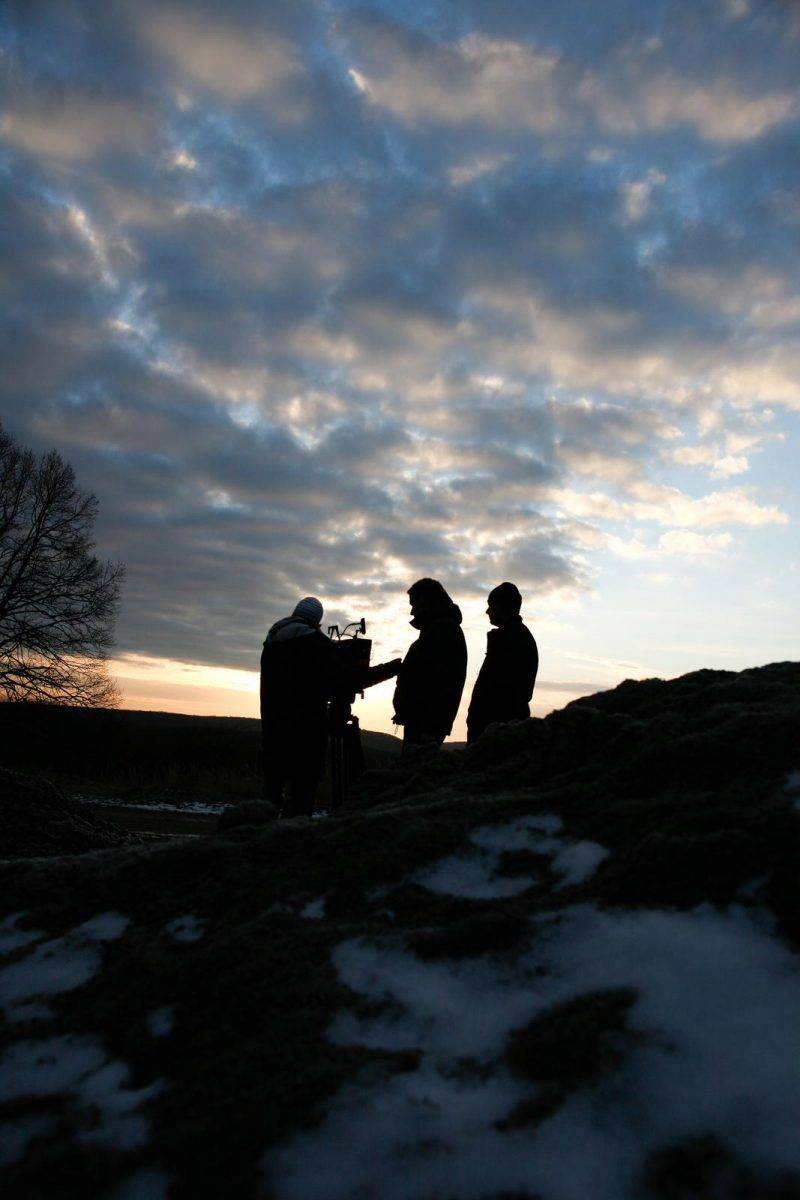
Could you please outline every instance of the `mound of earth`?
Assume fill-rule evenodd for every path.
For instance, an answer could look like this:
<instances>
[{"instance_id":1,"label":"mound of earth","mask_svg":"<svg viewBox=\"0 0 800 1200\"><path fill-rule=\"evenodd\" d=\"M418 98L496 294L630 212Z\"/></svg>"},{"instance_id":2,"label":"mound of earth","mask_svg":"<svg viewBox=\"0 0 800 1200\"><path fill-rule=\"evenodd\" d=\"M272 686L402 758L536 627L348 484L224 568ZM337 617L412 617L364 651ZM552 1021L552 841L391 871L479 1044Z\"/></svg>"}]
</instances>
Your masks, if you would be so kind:
<instances>
[{"instance_id":1,"label":"mound of earth","mask_svg":"<svg viewBox=\"0 0 800 1200\"><path fill-rule=\"evenodd\" d=\"M0 827L2 831L0 858L19 858L48 857L82 853L119 846L130 841L130 836L107 823L88 807L62 794L52 783L0 768Z\"/></svg>"},{"instance_id":2,"label":"mound of earth","mask_svg":"<svg viewBox=\"0 0 800 1200\"><path fill-rule=\"evenodd\" d=\"M629 683L538 720L493 728L466 752L421 755L365 777L349 809L331 818L232 828L195 841L0 866L0 889L8 898L0 927L0 1136L5 1162L4 1195L46 1197L271 1197L275 1200L522 1200L791 1200L800 1197L796 1136L800 1095L793 1045L800 997L797 854L800 850L800 664L784 663L740 673L698 672L678 680Z\"/></svg>"}]
</instances>

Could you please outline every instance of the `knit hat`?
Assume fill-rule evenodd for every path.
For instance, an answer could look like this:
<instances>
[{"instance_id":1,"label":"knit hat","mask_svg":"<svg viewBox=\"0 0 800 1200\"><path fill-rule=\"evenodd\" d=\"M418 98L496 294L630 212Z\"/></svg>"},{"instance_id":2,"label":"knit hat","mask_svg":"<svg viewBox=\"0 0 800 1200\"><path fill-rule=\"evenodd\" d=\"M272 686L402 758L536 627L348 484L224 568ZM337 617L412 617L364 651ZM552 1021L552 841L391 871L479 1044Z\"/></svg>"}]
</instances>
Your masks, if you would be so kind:
<instances>
[{"instance_id":1,"label":"knit hat","mask_svg":"<svg viewBox=\"0 0 800 1200\"><path fill-rule=\"evenodd\" d=\"M299 601L295 607L292 615L303 619L314 625L320 625L323 614L323 605L319 600L313 597L305 597Z\"/></svg>"},{"instance_id":2,"label":"knit hat","mask_svg":"<svg viewBox=\"0 0 800 1200\"><path fill-rule=\"evenodd\" d=\"M503 582L495 587L489 594L488 598L489 602L495 601L500 603L504 607L515 613L519 613L522 602L522 596L515 584L508 582Z\"/></svg>"}]
</instances>

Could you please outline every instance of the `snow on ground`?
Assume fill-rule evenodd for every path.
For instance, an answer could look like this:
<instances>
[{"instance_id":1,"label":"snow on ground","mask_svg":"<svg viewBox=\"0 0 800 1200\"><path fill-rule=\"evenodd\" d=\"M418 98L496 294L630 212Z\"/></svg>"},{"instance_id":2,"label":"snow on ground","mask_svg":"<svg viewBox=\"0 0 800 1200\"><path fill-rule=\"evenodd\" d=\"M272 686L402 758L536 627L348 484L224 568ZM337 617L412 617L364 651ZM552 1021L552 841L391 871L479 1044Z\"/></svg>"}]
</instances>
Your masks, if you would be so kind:
<instances>
[{"instance_id":1,"label":"snow on ground","mask_svg":"<svg viewBox=\"0 0 800 1200\"><path fill-rule=\"evenodd\" d=\"M794 807L800 812L800 770L790 773L786 780L784 787L785 792L789 795L795 797L794 802Z\"/></svg>"},{"instance_id":2,"label":"snow on ground","mask_svg":"<svg viewBox=\"0 0 800 1200\"><path fill-rule=\"evenodd\" d=\"M299 915L304 918L309 919L322 919L325 915L325 897L323 896L312 900L308 901L300 911Z\"/></svg>"},{"instance_id":3,"label":"snow on ground","mask_svg":"<svg viewBox=\"0 0 800 1200\"><path fill-rule=\"evenodd\" d=\"M404 1200L412 1191L417 1200L475 1200L501 1192L534 1192L545 1200L632 1200L647 1154L685 1138L714 1134L763 1178L798 1167L796 1130L800 1121L800 1075L789 1047L800 1008L800 974L790 952L770 934L767 922L738 907L724 913L705 905L689 913L655 910L610 912L583 904L531 920L532 944L515 965L488 956L480 960L421 962L395 940L378 943L356 938L338 945L333 958L340 980L356 993L385 1007L374 1017L341 1012L328 1032L335 1044L420 1051L418 1068L380 1081L372 1070L342 1089L329 1105L321 1125L268 1154L264 1165L275 1200ZM495 1126L521 1102L536 1095L536 1084L511 1075L502 1055L507 1036L556 1004L592 991L620 987L637 989L638 999L628 1011L628 1025L641 1036L618 1068L596 1085L575 1090L555 1113L536 1126L501 1130Z\"/></svg>"},{"instance_id":4,"label":"snow on ground","mask_svg":"<svg viewBox=\"0 0 800 1200\"><path fill-rule=\"evenodd\" d=\"M562 826L561 819L554 815L523 816L502 824L475 828L470 835L471 848L459 854L455 854L417 872L411 877L413 881L436 893L479 899L503 898L524 892L538 880L530 874L509 876L497 874L502 853L523 850L549 857L551 870L561 877L558 887L576 885L585 881L608 854L607 849L595 843L584 841L575 842L558 836Z\"/></svg>"},{"instance_id":5,"label":"snow on ground","mask_svg":"<svg viewBox=\"0 0 800 1200\"><path fill-rule=\"evenodd\" d=\"M129 923L128 919L115 912L106 912L88 920L74 930L73 934L77 937L87 937L93 940L102 942L115 940L123 934Z\"/></svg>"},{"instance_id":6,"label":"snow on ground","mask_svg":"<svg viewBox=\"0 0 800 1200\"><path fill-rule=\"evenodd\" d=\"M0 1103L67 1095L82 1115L77 1140L128 1149L142 1145L147 1139L147 1125L137 1108L163 1089L161 1080L138 1091L128 1088L129 1068L121 1061L109 1060L99 1039L89 1036L66 1035L41 1039L23 1039L11 1044L0 1061ZM37 940L38 944L26 954L0 968L0 1003L9 1021L52 1017L52 1010L41 1000L83 986L102 966L102 944L121 938L129 924L129 919L116 912L102 912L59 937L43 941L44 932L19 930L18 924L24 913L5 918L0 929L5 936L2 946L6 956ZM7 1164L21 1160L32 1140L48 1133L57 1121L47 1114L35 1113L0 1124L0 1161Z\"/></svg>"},{"instance_id":7,"label":"snow on ground","mask_svg":"<svg viewBox=\"0 0 800 1200\"><path fill-rule=\"evenodd\" d=\"M143 1145L147 1140L147 1123L137 1108L162 1090L164 1082L158 1081L145 1088L134 1090L128 1089L129 1068L120 1061L108 1060L99 1040L93 1037L67 1035L45 1039L19 1041L11 1046L0 1061L0 1103L31 1098L41 1098L67 1094L79 1110L88 1111L94 1117L74 1135L80 1142L105 1144L120 1149L130 1149ZM0 1126L0 1140L6 1149L6 1162L18 1161L33 1138L47 1132L55 1123L52 1119L41 1115L32 1116Z\"/></svg>"},{"instance_id":8,"label":"snow on ground","mask_svg":"<svg viewBox=\"0 0 800 1200\"><path fill-rule=\"evenodd\" d=\"M24 911L7 916L0 923L0 956L6 955L17 949L39 939L44 936L40 931L19 929L18 924L27 915Z\"/></svg>"},{"instance_id":9,"label":"snow on ground","mask_svg":"<svg viewBox=\"0 0 800 1200\"><path fill-rule=\"evenodd\" d=\"M192 943L201 939L205 933L205 924L193 915L189 914L171 920L165 927L166 932L177 941L188 943Z\"/></svg>"},{"instance_id":10,"label":"snow on ground","mask_svg":"<svg viewBox=\"0 0 800 1200\"><path fill-rule=\"evenodd\" d=\"M5 920L12 934L18 934L16 943L12 940L6 954L34 940L41 943L24 957L0 968L0 1006L11 1021L33 1016L50 1016L50 1012L41 1002L42 997L55 995L81 986L95 975L102 963L101 944L120 937L129 924L128 919L115 912L107 912L88 920L61 937L42 942L43 932L15 930L13 923L23 914Z\"/></svg>"},{"instance_id":11,"label":"snow on ground","mask_svg":"<svg viewBox=\"0 0 800 1200\"><path fill-rule=\"evenodd\" d=\"M148 802L132 802L110 797L101 797L80 795L74 797L83 803L97 807L110 807L155 812L162 812L177 815L187 814L206 815L219 815L225 806L224 802L185 801L181 802L156 801Z\"/></svg>"}]
</instances>

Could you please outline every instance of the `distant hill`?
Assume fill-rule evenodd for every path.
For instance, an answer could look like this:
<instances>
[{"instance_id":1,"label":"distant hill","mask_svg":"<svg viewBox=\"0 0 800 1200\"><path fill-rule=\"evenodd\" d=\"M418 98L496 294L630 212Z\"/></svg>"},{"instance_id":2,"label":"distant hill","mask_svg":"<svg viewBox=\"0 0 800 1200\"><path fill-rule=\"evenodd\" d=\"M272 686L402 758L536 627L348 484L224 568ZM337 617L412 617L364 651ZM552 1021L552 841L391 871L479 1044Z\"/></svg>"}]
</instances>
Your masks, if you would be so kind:
<instances>
[{"instance_id":1,"label":"distant hill","mask_svg":"<svg viewBox=\"0 0 800 1200\"><path fill-rule=\"evenodd\" d=\"M8 1197L291 1200L798 1200L800 1081L795 1050L800 986L800 663L779 663L742 672L698 671L677 679L628 682L539 719L494 726L467 750L393 757L364 776L347 809L326 819L301 819L177 840L0 864L0 1137L5 1163L0 1192ZM18 799L34 817L41 803L42 852L52 851L44 822L55 809L51 791L32 786ZM99 828L67 831L99 846L114 835Z\"/></svg>"},{"instance_id":2,"label":"distant hill","mask_svg":"<svg viewBox=\"0 0 800 1200\"><path fill-rule=\"evenodd\" d=\"M123 709L85 709L45 704L0 703L0 741L3 766L18 770L35 770L73 789L107 790L136 795L185 795L229 798L257 796L260 792L260 721L248 718L195 716ZM367 765L376 765L400 750L400 740L387 734L361 731Z\"/></svg>"}]
</instances>

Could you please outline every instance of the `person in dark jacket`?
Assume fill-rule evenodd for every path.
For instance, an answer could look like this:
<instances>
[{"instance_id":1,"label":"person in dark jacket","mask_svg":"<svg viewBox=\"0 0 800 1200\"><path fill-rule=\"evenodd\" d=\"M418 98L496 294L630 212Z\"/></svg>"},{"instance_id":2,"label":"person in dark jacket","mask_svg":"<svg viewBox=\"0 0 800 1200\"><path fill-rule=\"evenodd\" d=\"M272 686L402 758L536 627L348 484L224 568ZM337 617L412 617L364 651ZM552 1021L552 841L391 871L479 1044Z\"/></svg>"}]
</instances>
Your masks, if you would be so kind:
<instances>
[{"instance_id":1,"label":"person in dark jacket","mask_svg":"<svg viewBox=\"0 0 800 1200\"><path fill-rule=\"evenodd\" d=\"M335 643L323 634L320 627L323 611L321 601L307 596L296 605L292 614L272 626L264 643L261 659L260 694L265 798L276 805L284 817L311 815L318 786L324 772L328 735L328 702L331 698L346 696L396 674L398 668L392 664L369 668L357 677L337 653ZM289 796L284 801L284 789L288 783Z\"/></svg>"},{"instance_id":2,"label":"person in dark jacket","mask_svg":"<svg viewBox=\"0 0 800 1200\"><path fill-rule=\"evenodd\" d=\"M292 614L272 626L264 643L261 659L260 689L265 798L276 805L284 816L310 815L318 785L324 771L327 742L327 702L340 679L341 669L332 643L320 630L323 606L316 598L306 597L296 605ZM289 795L284 805L284 788L288 783Z\"/></svg>"},{"instance_id":3,"label":"person in dark jacket","mask_svg":"<svg viewBox=\"0 0 800 1200\"><path fill-rule=\"evenodd\" d=\"M401 665L394 697L394 721L404 727L403 749L425 745L440 745L451 730L460 702L466 675L467 649L461 626L463 616L439 581L425 578L414 583L408 592L412 616L411 625L420 631L418 638L410 647Z\"/></svg>"},{"instance_id":4,"label":"person in dark jacket","mask_svg":"<svg viewBox=\"0 0 800 1200\"><path fill-rule=\"evenodd\" d=\"M468 744L475 742L490 723L524 719L530 716L529 703L531 699L538 669L538 651L535 639L523 622L520 613L522 597L514 583L504 582L490 592L486 611L491 624L496 627L488 633L486 655L474 687L467 715Z\"/></svg>"}]
</instances>

